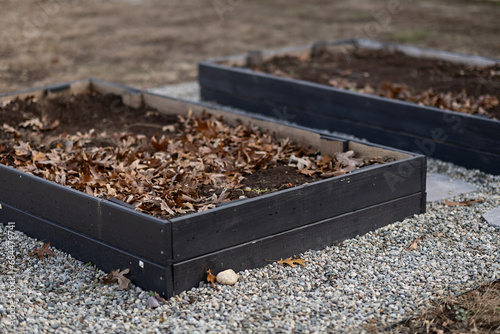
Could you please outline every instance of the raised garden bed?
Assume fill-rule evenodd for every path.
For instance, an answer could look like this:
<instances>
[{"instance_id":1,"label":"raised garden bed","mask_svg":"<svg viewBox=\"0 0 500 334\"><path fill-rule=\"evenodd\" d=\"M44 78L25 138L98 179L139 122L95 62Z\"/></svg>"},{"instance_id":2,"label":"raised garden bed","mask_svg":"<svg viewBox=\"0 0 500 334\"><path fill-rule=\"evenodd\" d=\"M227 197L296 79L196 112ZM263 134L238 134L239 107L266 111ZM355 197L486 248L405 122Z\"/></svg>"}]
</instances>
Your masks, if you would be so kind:
<instances>
[{"instance_id":1,"label":"raised garden bed","mask_svg":"<svg viewBox=\"0 0 500 334\"><path fill-rule=\"evenodd\" d=\"M202 99L314 128L349 133L376 143L420 153L471 168L477 168L489 173L500 174L500 107L498 103L500 78L498 60L358 39L352 39L298 47L208 60L199 64L199 79ZM452 94L445 93L462 85L469 87L469 91ZM417 81L418 76L423 73L431 83L429 87L420 87L426 80ZM315 58L332 61L332 66L312 62ZM408 80L405 85L400 85L399 78ZM434 66L429 66L429 60L434 60ZM448 72L457 68L457 73Z\"/></svg>"},{"instance_id":2,"label":"raised garden bed","mask_svg":"<svg viewBox=\"0 0 500 334\"><path fill-rule=\"evenodd\" d=\"M0 101L5 108L21 101L46 104L55 100L62 111L58 119L48 117L22 122L22 128L36 128L42 143L52 151L31 149L31 155L26 153L27 146L21 144L25 130L18 129L19 146L0 165L0 223L15 222L15 227L29 235L45 241L85 262L91 261L104 271L129 268L131 281L144 288L170 296L195 286L205 278L205 268L215 272L231 267L235 271L267 265L266 259L279 259L310 249L318 249L338 241L361 234L411 215L425 212L425 156L330 136L298 127L292 127L257 117L249 117L232 111L212 109L208 106L169 98L94 79L90 79L0 96ZM78 100L73 94L104 95L113 93L120 97L109 100L109 113L131 118L125 132L135 125L147 134L153 120L158 128L153 139L143 138L160 152L165 142L158 143L159 134L172 131L172 121L181 116L185 120L195 117L207 117L207 113L231 125L251 124L281 140L288 138L331 157L337 152L353 151L359 160L376 160L376 164L355 169L345 174L297 185L290 182L285 187L258 197L205 203L214 204L205 211L193 213L176 211L169 217L169 210L158 202L141 201L119 192L101 192L108 187L97 173L97 169L116 177L110 165L98 168L89 162L97 163L92 146L106 148L113 137L95 137L99 131L68 133L78 127L66 122L64 109L69 105L60 101ZM82 163L86 166L78 172L68 172L64 182L57 169L44 169L50 154L70 152L77 147L79 153L69 159L70 165L57 168L67 171ZM111 130L113 126L104 114L99 119L105 129ZM4 136L1 152L12 152ZM155 117L145 124L137 113L144 112L146 117ZM123 144L133 135L122 135L118 140ZM114 148L122 158L126 153L119 146ZM167 193L163 200L174 211L175 205L168 201ZM253 165L250 176L258 175L257 166ZM4 165L13 164L31 173ZM5 125L3 136L13 128ZM80 122L85 123L89 120L82 114ZM49 139L59 133L60 141ZM55 182L33 175L39 173ZM253 191L245 189L241 193L248 195ZM154 173L158 167L153 166L149 172ZM221 191L214 195L221 199ZM143 162L132 162L136 167ZM25 115L27 110L17 110Z\"/></svg>"}]
</instances>

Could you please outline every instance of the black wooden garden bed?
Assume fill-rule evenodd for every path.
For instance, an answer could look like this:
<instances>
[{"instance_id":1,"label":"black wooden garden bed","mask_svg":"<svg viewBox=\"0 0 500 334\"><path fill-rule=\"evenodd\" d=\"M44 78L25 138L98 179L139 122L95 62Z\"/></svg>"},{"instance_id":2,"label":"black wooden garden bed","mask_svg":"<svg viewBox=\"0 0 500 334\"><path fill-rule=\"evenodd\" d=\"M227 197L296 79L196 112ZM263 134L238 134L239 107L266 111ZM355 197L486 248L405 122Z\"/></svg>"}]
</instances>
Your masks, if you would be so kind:
<instances>
[{"instance_id":1,"label":"black wooden garden bed","mask_svg":"<svg viewBox=\"0 0 500 334\"><path fill-rule=\"evenodd\" d=\"M0 103L33 95L37 101L90 90L102 94L114 93L121 96L126 105L153 108L163 114L187 116L190 109L195 114L209 113L223 118L230 124L251 123L262 129L267 129L282 138L288 137L321 150L325 154L341 151L354 150L359 157L387 156L395 161L360 168L347 174L298 186L257 197L228 202L215 208L170 219L162 219L137 211L125 203L96 197L0 164L0 223L15 222L15 227L29 235L45 241L85 262L91 261L104 271L129 268L131 281L144 288L170 296L195 286L205 277L205 268L215 272L230 268L236 271L267 265L265 259L287 257L309 249L318 249L344 239L356 236L414 214L425 213L425 186L426 164L425 156L330 136L298 127L292 127L262 118L246 116L232 111L212 109L208 106L169 98L94 79L65 84L0 96Z\"/></svg>"},{"instance_id":2,"label":"black wooden garden bed","mask_svg":"<svg viewBox=\"0 0 500 334\"><path fill-rule=\"evenodd\" d=\"M282 76L255 71L249 68L278 56L288 55L305 59L316 53L333 48L342 52L347 60L357 48L394 51L400 52L408 56L420 59L424 58L483 67L495 65L499 60L478 57L359 39L353 39L264 52L253 52L246 55L219 58L201 62L199 66L199 78L202 99L287 121L308 127L348 133L380 144L420 153L471 168L477 168L489 173L500 174L500 121L483 115L476 115L448 110L337 88L330 85L316 83L287 77L287 72ZM489 93L494 96L500 95L498 87L492 86ZM411 68L401 68L401 71L410 72ZM348 77L349 71L340 74Z\"/></svg>"}]
</instances>

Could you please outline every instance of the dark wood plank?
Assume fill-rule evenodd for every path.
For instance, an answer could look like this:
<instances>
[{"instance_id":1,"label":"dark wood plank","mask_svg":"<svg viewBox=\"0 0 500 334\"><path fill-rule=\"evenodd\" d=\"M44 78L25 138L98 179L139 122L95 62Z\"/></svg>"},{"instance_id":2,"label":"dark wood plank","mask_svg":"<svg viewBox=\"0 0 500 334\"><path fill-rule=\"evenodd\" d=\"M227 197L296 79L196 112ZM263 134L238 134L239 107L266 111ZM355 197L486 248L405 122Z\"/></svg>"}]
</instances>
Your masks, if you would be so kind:
<instances>
[{"instance_id":1,"label":"dark wood plank","mask_svg":"<svg viewBox=\"0 0 500 334\"><path fill-rule=\"evenodd\" d=\"M101 206L102 222L101 235L104 236L103 240L111 240L112 244L121 245L125 249L139 255L143 254L153 261L160 264L165 265L171 264L173 261L171 242L172 238L172 224L167 221L158 219L154 217L108 201L102 201Z\"/></svg>"},{"instance_id":2,"label":"dark wood plank","mask_svg":"<svg viewBox=\"0 0 500 334\"><path fill-rule=\"evenodd\" d=\"M500 122L495 120L473 115L463 114L391 99L334 88L329 86L256 72L246 69L225 66L202 61L199 67L199 79L201 87L254 100L271 102L275 105L287 105L299 110L310 111L321 114L333 115L337 118L368 124L390 130L404 132L418 136L430 137L432 132L442 130L447 132L447 141L458 145L473 147L478 150L495 153L500 153L498 134L500 127Z\"/></svg>"},{"instance_id":3,"label":"dark wood plank","mask_svg":"<svg viewBox=\"0 0 500 334\"><path fill-rule=\"evenodd\" d=\"M171 228L170 223L153 217L89 195L0 164L0 201L23 210L36 216L64 226L99 240L130 252L159 264L165 265L172 261L170 241L171 237Z\"/></svg>"},{"instance_id":4,"label":"dark wood plank","mask_svg":"<svg viewBox=\"0 0 500 334\"><path fill-rule=\"evenodd\" d=\"M231 268L237 272L242 270L265 266L270 263L265 259L279 259L288 257L310 249L319 249L331 245L336 241L340 241L364 234L375 229L405 218L411 215L419 213L418 208L422 200L422 194L416 194L397 199L317 222L317 223L269 236L189 260L174 264L173 271L174 292L178 293L195 286L206 278L205 269L210 269L214 273Z\"/></svg>"},{"instance_id":5,"label":"dark wood plank","mask_svg":"<svg viewBox=\"0 0 500 334\"><path fill-rule=\"evenodd\" d=\"M146 290L152 290L169 297L173 295L172 272L171 264L164 266L156 264L129 252L124 251L112 246L47 220L17 209L3 202L0 211L0 222L4 223L15 222L15 229L23 232L29 236L36 238L45 242L51 242L51 246L71 254L75 258L85 263L90 261L103 271L110 272L116 269L120 269L131 268L130 274L126 276L131 279L133 283Z\"/></svg>"},{"instance_id":6,"label":"dark wood plank","mask_svg":"<svg viewBox=\"0 0 500 334\"><path fill-rule=\"evenodd\" d=\"M200 213L172 219L173 252L174 262L181 261L245 242L305 225L324 219L419 192L425 187L421 178L422 170L425 166L425 157L416 157L381 165L369 166L345 175L332 178L231 204Z\"/></svg>"},{"instance_id":7,"label":"dark wood plank","mask_svg":"<svg viewBox=\"0 0 500 334\"><path fill-rule=\"evenodd\" d=\"M378 143L400 149L424 154L428 156L457 164L469 168L476 168L491 174L500 174L500 154L495 154L490 152L480 151L473 147L453 145L448 141L440 142L428 137L415 136L409 133L394 131L366 124L348 121L311 112L299 111L287 105L287 114L290 121L307 127L347 133ZM209 89L201 88L201 95L203 99L213 101L270 117L276 117L272 110L279 107L271 103L242 98L234 95L229 95ZM447 135L445 130L442 134Z\"/></svg>"},{"instance_id":8,"label":"dark wood plank","mask_svg":"<svg viewBox=\"0 0 500 334\"><path fill-rule=\"evenodd\" d=\"M0 201L5 203L0 211L0 219L15 221L18 228L35 237L49 241L56 247L66 251L86 262L91 261L107 272L120 267L131 267L133 280L144 288L158 291L168 296L173 295L172 265L173 261L173 241L177 242L177 261L195 257L247 242L292 229L351 211L364 210L365 206L393 200L403 196L419 196L420 201L412 201L411 213L422 212L425 194L425 158L421 156L410 156L405 152L394 153L403 160L382 166L374 166L340 177L337 181L327 180L255 199L230 203L207 212L176 218L173 222L165 221L137 212L119 203L103 200L5 166L0 165ZM130 104L136 106L144 103L144 92L127 87L94 79L48 87L34 91L40 98L92 89L104 93L111 92L123 95ZM304 129L286 127L280 123L283 133L300 134L300 138L317 139L318 144L332 149L333 144L321 141L321 135ZM335 144L339 147L351 144L342 139ZM267 121L258 119L259 124L275 125ZM190 277L178 277L178 282L193 279ZM172 230L175 224L177 236ZM371 188L378 191L365 191ZM400 213L399 207L395 212Z\"/></svg>"}]
</instances>

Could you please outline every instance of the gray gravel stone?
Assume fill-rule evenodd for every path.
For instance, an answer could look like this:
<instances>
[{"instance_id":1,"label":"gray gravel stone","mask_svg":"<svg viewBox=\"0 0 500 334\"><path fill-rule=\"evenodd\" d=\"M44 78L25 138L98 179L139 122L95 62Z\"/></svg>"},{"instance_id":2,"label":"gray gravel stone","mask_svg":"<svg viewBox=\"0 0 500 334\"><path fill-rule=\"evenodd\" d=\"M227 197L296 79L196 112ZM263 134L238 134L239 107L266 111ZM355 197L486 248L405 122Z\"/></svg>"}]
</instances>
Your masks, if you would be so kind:
<instances>
[{"instance_id":1,"label":"gray gravel stone","mask_svg":"<svg viewBox=\"0 0 500 334\"><path fill-rule=\"evenodd\" d=\"M189 82L171 85L168 85L156 88L150 89L150 91L157 94L162 95L183 99L196 102L200 101L200 89L199 85L197 81Z\"/></svg>"},{"instance_id":2,"label":"gray gravel stone","mask_svg":"<svg viewBox=\"0 0 500 334\"><path fill-rule=\"evenodd\" d=\"M433 202L439 200L453 197L462 194L471 192L476 191L476 188L472 185L465 182L461 180L457 180L441 174L429 173L427 176L426 182L427 202Z\"/></svg>"},{"instance_id":3,"label":"gray gravel stone","mask_svg":"<svg viewBox=\"0 0 500 334\"><path fill-rule=\"evenodd\" d=\"M486 213L483 214L484 219L492 226L496 227L496 228L500 229L500 207L498 207L494 209L486 212Z\"/></svg>"},{"instance_id":4,"label":"gray gravel stone","mask_svg":"<svg viewBox=\"0 0 500 334\"><path fill-rule=\"evenodd\" d=\"M119 290L117 284L103 285L99 281L106 274L76 260L72 256L51 247L56 257L46 258L44 262L27 254L43 243L14 230L12 243L7 242L7 226L0 227L0 258L15 255L15 265L10 267L6 261L0 261L0 311L0 333L58 332L63 333L85 332L94 333L124 332L139 333L171 333L286 332L366 332L369 328L378 329L410 316L433 300L460 293L489 281L500 278L500 231L487 223L482 215L500 205L500 177L486 174L430 159L427 171L472 184L476 191L451 197L455 201L483 198L484 202L462 207L448 207L440 201L427 203L427 213L413 216L358 237L341 242L318 251L309 251L296 255L308 261L305 267L290 268L271 263L264 268L240 271L238 284L231 286L219 286L219 291L214 290L209 283L201 282L199 286L169 299L167 303L153 309L147 306L148 293L133 286L129 291ZM414 239L425 236L416 250L406 250Z\"/></svg>"}]
</instances>

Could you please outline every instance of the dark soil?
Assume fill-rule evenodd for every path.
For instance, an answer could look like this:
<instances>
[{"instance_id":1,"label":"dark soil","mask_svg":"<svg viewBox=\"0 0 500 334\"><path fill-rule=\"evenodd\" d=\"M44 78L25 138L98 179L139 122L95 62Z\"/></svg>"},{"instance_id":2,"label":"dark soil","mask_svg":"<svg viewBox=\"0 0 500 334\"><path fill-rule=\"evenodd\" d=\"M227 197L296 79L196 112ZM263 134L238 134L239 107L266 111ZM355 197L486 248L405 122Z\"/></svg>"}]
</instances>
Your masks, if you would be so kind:
<instances>
[{"instance_id":1,"label":"dark soil","mask_svg":"<svg viewBox=\"0 0 500 334\"><path fill-rule=\"evenodd\" d=\"M157 136L163 126L170 125L178 126L177 117L163 114L149 108L131 108L122 103L121 97L114 95L100 95L94 92L88 92L84 94L66 96L48 100L35 101L31 99L13 101L0 108L0 124L7 124L16 129L17 135L7 131L0 132L0 156L6 157L7 161L12 162L9 153L17 141L28 142L32 148L42 150L47 143L44 138L56 136L63 133L73 134L78 132L85 133L92 129L96 132L104 131L108 134L115 132L131 133L135 135L142 134L148 137ZM313 177L299 174L298 169L279 163L245 176L240 189L232 190L229 194L229 199L233 200L242 197L254 197L303 184L317 180ZM101 138L84 143L84 147L116 147L115 139L110 135L109 139ZM222 189L202 185L197 191L202 195L210 196L214 193L220 195ZM35 129L31 126L19 126L24 122L37 119L42 123ZM64 143L51 141L50 148Z\"/></svg>"},{"instance_id":2,"label":"dark soil","mask_svg":"<svg viewBox=\"0 0 500 334\"><path fill-rule=\"evenodd\" d=\"M500 99L500 64L487 67L474 67L437 60L410 57L398 52L391 52L387 50L370 50L359 48L349 52L333 51L329 50L323 51L311 58L304 59L292 56L277 56L257 66L253 70L329 85L333 82L346 81L355 85L354 89L363 89L369 86L374 87L377 94L377 88L389 85L404 85L407 89L415 94L420 94L431 88L434 93L446 93L451 92L453 96L457 96L465 91L467 95L478 98L482 95L490 95ZM485 110L489 116L500 120L500 104Z\"/></svg>"},{"instance_id":3,"label":"dark soil","mask_svg":"<svg viewBox=\"0 0 500 334\"><path fill-rule=\"evenodd\" d=\"M276 191L285 189L311 182L316 181L315 178L302 174L297 173L297 168L285 165L279 165L271 169L260 170L258 173L248 175L242 183L247 187L244 191L246 197L255 197Z\"/></svg>"},{"instance_id":4,"label":"dark soil","mask_svg":"<svg viewBox=\"0 0 500 334\"><path fill-rule=\"evenodd\" d=\"M29 142L33 145L39 145L41 139L45 136L67 133L86 132L93 129L97 132L105 131L109 132L124 131L128 130L141 133L148 136L152 136L161 129L162 125L174 124L177 120L175 116L161 114L145 107L137 109L128 107L123 104L120 96L112 95L99 95L94 92L88 92L84 94L65 96L60 98L37 101L33 99L15 100L0 109L0 124L8 124L16 128L20 135L20 140ZM17 125L34 119L38 119L43 125L42 129L34 131L31 126L22 127ZM12 138L12 134L2 131L0 135L0 140ZM94 143L98 146L106 146L111 143Z\"/></svg>"}]
</instances>

